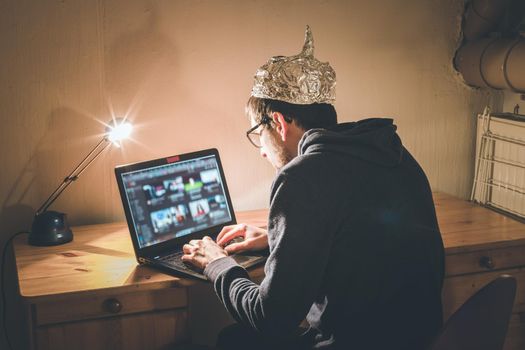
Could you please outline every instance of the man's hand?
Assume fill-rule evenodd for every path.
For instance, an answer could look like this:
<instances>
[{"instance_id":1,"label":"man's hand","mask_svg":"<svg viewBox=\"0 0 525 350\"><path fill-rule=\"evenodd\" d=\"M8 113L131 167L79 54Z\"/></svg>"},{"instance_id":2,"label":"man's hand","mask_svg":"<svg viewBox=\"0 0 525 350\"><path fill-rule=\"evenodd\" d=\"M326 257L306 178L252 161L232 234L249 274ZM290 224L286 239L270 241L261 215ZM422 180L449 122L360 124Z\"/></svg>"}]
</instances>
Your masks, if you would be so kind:
<instances>
[{"instance_id":1,"label":"man's hand","mask_svg":"<svg viewBox=\"0 0 525 350\"><path fill-rule=\"evenodd\" d=\"M252 250L261 250L268 247L268 242L267 231L261 228L244 224L236 224L238 225L225 226L218 235L217 240L217 244L225 249L229 254ZM236 237L241 237L245 239L242 242L234 243L224 246Z\"/></svg>"},{"instance_id":2,"label":"man's hand","mask_svg":"<svg viewBox=\"0 0 525 350\"><path fill-rule=\"evenodd\" d=\"M228 256L228 253L211 239L211 238L207 236L200 240L193 240L183 246L184 255L182 256L182 260L203 269L211 262L222 257Z\"/></svg>"}]
</instances>

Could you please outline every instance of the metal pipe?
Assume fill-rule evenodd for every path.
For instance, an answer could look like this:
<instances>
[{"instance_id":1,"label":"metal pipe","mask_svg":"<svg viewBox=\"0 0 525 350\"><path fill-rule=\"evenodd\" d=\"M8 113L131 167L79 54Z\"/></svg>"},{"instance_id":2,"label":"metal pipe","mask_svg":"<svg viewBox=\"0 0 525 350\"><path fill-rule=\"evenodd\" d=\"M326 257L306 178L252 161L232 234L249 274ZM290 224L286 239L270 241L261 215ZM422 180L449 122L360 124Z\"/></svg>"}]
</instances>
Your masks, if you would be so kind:
<instances>
[{"instance_id":1,"label":"metal pipe","mask_svg":"<svg viewBox=\"0 0 525 350\"><path fill-rule=\"evenodd\" d=\"M463 32L465 39L469 41L481 38L496 27L504 15L509 2L508 0L471 0L468 4L465 14L465 19L463 25Z\"/></svg>"},{"instance_id":2,"label":"metal pipe","mask_svg":"<svg viewBox=\"0 0 525 350\"><path fill-rule=\"evenodd\" d=\"M456 68L462 75L466 83L472 86L481 87L490 87L496 89L508 89L517 93L525 93L525 38L520 37L515 39L502 38L496 39L481 39L469 42L459 49L455 58L455 64Z\"/></svg>"},{"instance_id":3,"label":"metal pipe","mask_svg":"<svg viewBox=\"0 0 525 350\"><path fill-rule=\"evenodd\" d=\"M472 0L468 3L465 13L463 24L463 34L465 41L462 46L457 52L454 61L455 68L461 73L466 83L476 87L488 87L499 90L507 89L517 93L525 93L525 38L507 30L525 15L525 7L520 0ZM498 30L508 37L484 38L486 34L494 30ZM516 36L509 39L509 35Z\"/></svg>"},{"instance_id":4,"label":"metal pipe","mask_svg":"<svg viewBox=\"0 0 525 350\"><path fill-rule=\"evenodd\" d=\"M520 38L522 39L517 41L509 50L506 63L506 67L505 71L507 82L513 91L520 92L525 92L525 38Z\"/></svg>"}]
</instances>

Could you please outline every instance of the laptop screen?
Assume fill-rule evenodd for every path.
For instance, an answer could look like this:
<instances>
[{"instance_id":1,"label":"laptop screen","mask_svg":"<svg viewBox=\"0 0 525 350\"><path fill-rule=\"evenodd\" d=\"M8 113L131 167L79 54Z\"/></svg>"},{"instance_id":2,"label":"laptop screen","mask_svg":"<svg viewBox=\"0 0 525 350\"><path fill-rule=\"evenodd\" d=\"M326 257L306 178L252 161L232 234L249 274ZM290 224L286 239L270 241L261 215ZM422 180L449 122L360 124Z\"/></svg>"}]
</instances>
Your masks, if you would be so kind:
<instances>
[{"instance_id":1,"label":"laptop screen","mask_svg":"<svg viewBox=\"0 0 525 350\"><path fill-rule=\"evenodd\" d=\"M154 166L148 168L120 173L122 183L138 242L139 248L150 247L174 238L178 238L228 222L232 220L232 213L227 200L224 184L215 155L206 155L192 159Z\"/></svg>"}]
</instances>

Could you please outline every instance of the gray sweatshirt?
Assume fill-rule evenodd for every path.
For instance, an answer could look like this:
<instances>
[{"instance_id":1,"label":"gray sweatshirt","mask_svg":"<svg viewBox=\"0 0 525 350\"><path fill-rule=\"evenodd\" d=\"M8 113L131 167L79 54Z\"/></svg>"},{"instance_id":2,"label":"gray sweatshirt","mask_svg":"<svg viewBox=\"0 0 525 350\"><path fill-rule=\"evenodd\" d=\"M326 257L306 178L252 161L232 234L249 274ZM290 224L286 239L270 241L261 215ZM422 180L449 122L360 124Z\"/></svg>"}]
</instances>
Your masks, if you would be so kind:
<instances>
[{"instance_id":1,"label":"gray sweatshirt","mask_svg":"<svg viewBox=\"0 0 525 350\"><path fill-rule=\"evenodd\" d=\"M368 119L357 122L340 124L330 129L311 129L304 134L299 145L299 155L281 169L272 185L268 226L269 256L265 266L265 277L260 285L251 281L246 271L230 258L223 258L210 263L205 270L224 306L235 319L272 339L284 339L294 333L302 320L306 318L315 336L311 348L334 349L423 349L437 333L442 324L441 291L444 273L444 253L430 188L426 177L419 165L403 146L390 119Z\"/></svg>"}]
</instances>

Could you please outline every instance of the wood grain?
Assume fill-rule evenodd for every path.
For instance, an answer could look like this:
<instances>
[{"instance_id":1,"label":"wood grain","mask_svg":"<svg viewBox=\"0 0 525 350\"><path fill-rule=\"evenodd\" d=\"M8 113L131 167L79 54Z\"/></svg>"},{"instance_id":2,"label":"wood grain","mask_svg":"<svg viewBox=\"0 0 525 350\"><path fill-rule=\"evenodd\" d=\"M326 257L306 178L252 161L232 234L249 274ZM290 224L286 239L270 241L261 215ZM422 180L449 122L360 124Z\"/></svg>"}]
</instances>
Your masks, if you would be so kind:
<instances>
[{"instance_id":1,"label":"wood grain","mask_svg":"<svg viewBox=\"0 0 525 350\"><path fill-rule=\"evenodd\" d=\"M194 280L170 276L147 267L137 266L128 229L125 223L108 224L74 227L75 238L73 242L55 247L34 247L26 244L26 237L21 236L14 242L20 289L23 298L44 300L48 297L54 299L58 294L81 293L106 295L108 290L118 288L120 292L159 289L191 285ZM437 215L447 255L513 246L525 244L525 224L499 214L488 209L442 193L434 193ZM237 213L237 221L262 227L266 227L268 211L263 209Z\"/></svg>"},{"instance_id":2,"label":"wood grain","mask_svg":"<svg viewBox=\"0 0 525 350\"><path fill-rule=\"evenodd\" d=\"M187 311L176 309L152 313L148 313L78 322L56 324L37 328L36 333L37 345L39 350L67 350L74 349L78 350L107 349L139 350L146 349L167 349L187 340Z\"/></svg>"},{"instance_id":3,"label":"wood grain","mask_svg":"<svg viewBox=\"0 0 525 350\"><path fill-rule=\"evenodd\" d=\"M515 246L493 249L483 249L471 252L451 254L446 255L446 276L449 277L453 276L473 273L486 272L511 268L518 266L525 266L525 245L519 245ZM482 263L482 259L490 259L492 267Z\"/></svg>"},{"instance_id":4,"label":"wood grain","mask_svg":"<svg viewBox=\"0 0 525 350\"><path fill-rule=\"evenodd\" d=\"M21 296L27 304L27 313L33 327L29 335L32 348L47 349L138 349L142 348L161 349L188 339L188 286L196 286L197 281L168 275L147 267L139 266L136 262L128 229L125 222L77 227L73 228L75 236L74 242L54 247L35 247L27 245L25 237L18 237L14 244ZM446 277L443 292L444 312L447 317L478 289L500 274L509 273L517 277L519 285L506 350L522 349L524 343L525 309L525 224L482 207L441 193L434 193L437 214L446 252ZM266 228L268 211L263 209L237 213L237 221ZM115 315L105 310L103 304L109 298L116 298L124 307ZM485 267L479 264L482 257L491 257L494 267ZM263 279L263 267L250 271L257 280Z\"/></svg>"},{"instance_id":5,"label":"wood grain","mask_svg":"<svg viewBox=\"0 0 525 350\"><path fill-rule=\"evenodd\" d=\"M500 271L489 272L450 277L445 279L442 293L443 299L443 306L444 318L447 319L453 313L472 295L482 287L502 274L501 270ZM505 273L513 276L517 279L518 285L513 311L515 312L525 312L525 267L521 267L505 270Z\"/></svg>"},{"instance_id":6,"label":"wood grain","mask_svg":"<svg viewBox=\"0 0 525 350\"><path fill-rule=\"evenodd\" d=\"M35 322L37 326L56 323L78 321L89 319L112 317L137 313L179 308L186 308L188 301L187 292L187 288L167 288L169 289L151 290L124 294L120 293L110 294L102 296L93 296L88 297L75 295L70 297L57 298L55 301L40 302L35 311ZM119 302L121 306L121 310L117 312L108 309L106 303L111 300L115 300Z\"/></svg>"}]
</instances>

